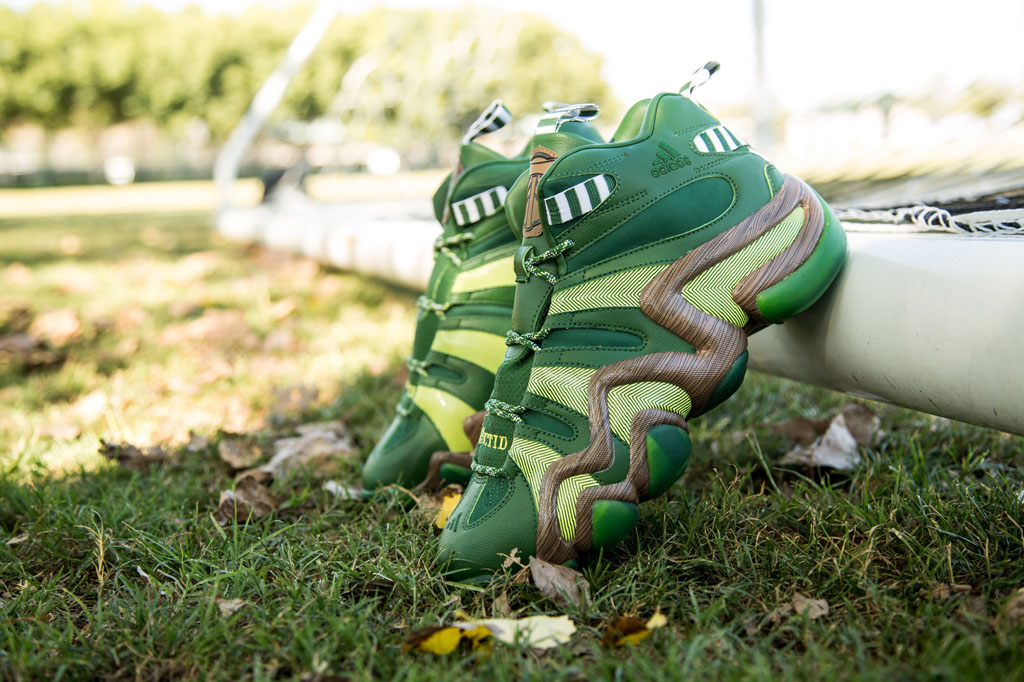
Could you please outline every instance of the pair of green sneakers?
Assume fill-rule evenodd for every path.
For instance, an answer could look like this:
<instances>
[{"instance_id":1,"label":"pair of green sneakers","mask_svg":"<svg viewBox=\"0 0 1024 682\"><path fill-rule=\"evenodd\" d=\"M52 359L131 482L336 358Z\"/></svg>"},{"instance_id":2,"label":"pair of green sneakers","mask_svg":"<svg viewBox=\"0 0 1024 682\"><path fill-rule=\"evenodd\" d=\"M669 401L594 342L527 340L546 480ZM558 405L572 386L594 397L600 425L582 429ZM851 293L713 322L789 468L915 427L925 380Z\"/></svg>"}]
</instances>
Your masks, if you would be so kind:
<instances>
[{"instance_id":1,"label":"pair of green sneakers","mask_svg":"<svg viewBox=\"0 0 1024 682\"><path fill-rule=\"evenodd\" d=\"M608 143L585 123L597 113L592 104L564 107L541 120L527 159L487 158L470 139L462 148L462 163L434 200L446 231L417 328L409 385L395 421L366 463L364 487L446 480L465 482L466 490L440 537L440 560L452 580L486 579L513 549L559 564L621 541L637 524L639 503L665 493L684 471L691 453L686 420L707 412L737 391L745 373L747 335L802 312L827 290L847 257L843 228L822 199L803 182L776 169L690 97L694 87L711 76L717 65L707 65L678 93L664 93L633 105ZM505 212L473 211L476 223L456 220L466 201L501 186ZM469 439L479 427L479 439L471 458ZM465 335L466 343L452 342L452 333ZM492 234L487 247L477 240Z\"/></svg>"}]
</instances>

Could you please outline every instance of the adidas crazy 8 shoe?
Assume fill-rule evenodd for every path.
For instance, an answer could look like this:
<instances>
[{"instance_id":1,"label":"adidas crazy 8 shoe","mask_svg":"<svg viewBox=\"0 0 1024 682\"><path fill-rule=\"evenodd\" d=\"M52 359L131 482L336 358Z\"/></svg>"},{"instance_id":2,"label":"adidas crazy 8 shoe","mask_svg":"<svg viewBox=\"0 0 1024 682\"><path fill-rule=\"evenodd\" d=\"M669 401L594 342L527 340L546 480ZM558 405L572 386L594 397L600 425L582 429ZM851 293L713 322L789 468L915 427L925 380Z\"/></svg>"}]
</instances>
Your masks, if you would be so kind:
<instances>
[{"instance_id":1,"label":"adidas crazy 8 shoe","mask_svg":"<svg viewBox=\"0 0 1024 682\"><path fill-rule=\"evenodd\" d=\"M410 371L406 389L398 404L397 415L363 466L362 481L365 492L391 484L414 486L426 480L434 452L467 453L472 447L462 422L482 409L492 389L494 374L506 351L504 336L510 323L514 288L513 255L518 245L516 235L508 226L503 206L507 190L527 166L527 157L507 158L474 141L479 135L501 129L512 117L499 100L491 104L469 129L461 144L458 165L434 196L435 215L444 229L435 244L435 263L424 295L420 299L412 351L407 361ZM435 458L433 476L454 480L468 478L469 456L452 460L443 456Z\"/></svg>"},{"instance_id":2,"label":"adidas crazy 8 shoe","mask_svg":"<svg viewBox=\"0 0 1024 682\"><path fill-rule=\"evenodd\" d=\"M638 504L666 492L683 472L691 452L686 420L707 412L737 390L745 373L747 335L804 311L827 289L846 259L846 240L842 227L823 200L800 179L781 173L692 99L693 79L680 94L663 93L633 106L611 142L568 149L539 145L531 152L530 169L510 190L506 206L510 223L522 225L523 241L515 257L517 283L509 352L499 371L472 464L473 477L441 536L439 560L454 580L474 580L496 570L513 548L558 564L622 540L638 522ZM694 76L706 79L716 66L711 64Z\"/></svg>"}]
</instances>

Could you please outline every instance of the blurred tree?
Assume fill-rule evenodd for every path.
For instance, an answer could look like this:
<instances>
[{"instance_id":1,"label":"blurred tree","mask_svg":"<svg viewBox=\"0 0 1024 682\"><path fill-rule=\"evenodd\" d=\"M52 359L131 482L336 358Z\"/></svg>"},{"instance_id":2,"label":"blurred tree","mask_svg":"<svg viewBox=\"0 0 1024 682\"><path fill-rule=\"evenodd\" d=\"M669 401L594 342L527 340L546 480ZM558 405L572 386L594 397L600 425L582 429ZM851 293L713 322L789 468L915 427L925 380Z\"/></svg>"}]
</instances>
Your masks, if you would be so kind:
<instances>
[{"instance_id":1,"label":"blurred tree","mask_svg":"<svg viewBox=\"0 0 1024 682\"><path fill-rule=\"evenodd\" d=\"M226 137L309 14L309 7L295 6L282 10L256 4L237 16L209 15L192 6L174 14L115 0L97 0L89 4L35 4L23 11L0 8L0 131L17 122L32 122L50 130L69 126L96 128L128 120L150 120L174 134L196 117L206 123L215 142ZM601 58L584 50L577 39L537 16L466 9L457 11L413 11L377 8L363 14L340 16L286 97L277 118L308 121L325 116L339 116L348 128L350 138L384 142L400 148L441 145L456 137L490 100L500 95L514 112L536 111L543 100L610 102L610 92L601 75Z\"/></svg>"}]
</instances>

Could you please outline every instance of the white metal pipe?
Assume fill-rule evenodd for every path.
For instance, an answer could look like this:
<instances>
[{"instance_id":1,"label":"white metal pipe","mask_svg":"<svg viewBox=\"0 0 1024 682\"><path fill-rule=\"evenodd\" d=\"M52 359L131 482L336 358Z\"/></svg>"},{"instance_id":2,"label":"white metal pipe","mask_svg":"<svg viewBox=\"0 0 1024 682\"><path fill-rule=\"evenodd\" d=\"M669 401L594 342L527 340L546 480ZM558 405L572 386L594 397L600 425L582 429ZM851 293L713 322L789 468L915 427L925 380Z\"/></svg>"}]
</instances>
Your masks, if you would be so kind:
<instances>
[{"instance_id":1,"label":"white metal pipe","mask_svg":"<svg viewBox=\"0 0 1024 682\"><path fill-rule=\"evenodd\" d=\"M849 233L850 259L831 290L813 308L782 325L766 329L750 338L750 366L768 373L1007 432L1024 434L1024 355L1021 351L1024 328L1021 294L1024 290L1024 273L1020 249L1024 242L1021 237L969 237L941 234Z\"/></svg>"},{"instance_id":2,"label":"white metal pipe","mask_svg":"<svg viewBox=\"0 0 1024 682\"><path fill-rule=\"evenodd\" d=\"M1024 268L1021 264L1022 237L986 237L928 233L850 232L850 259L831 290L811 309L786 323L765 329L750 338L750 366L760 371L941 416L1024 435L1024 330L1020 292L1024 292ZM440 229L431 219L403 219L368 204L286 210L269 220L267 208L252 209L251 221L236 217L233 238L254 239L336 265L343 269L378 277L418 290L425 288L433 260L432 244Z\"/></svg>"}]
</instances>

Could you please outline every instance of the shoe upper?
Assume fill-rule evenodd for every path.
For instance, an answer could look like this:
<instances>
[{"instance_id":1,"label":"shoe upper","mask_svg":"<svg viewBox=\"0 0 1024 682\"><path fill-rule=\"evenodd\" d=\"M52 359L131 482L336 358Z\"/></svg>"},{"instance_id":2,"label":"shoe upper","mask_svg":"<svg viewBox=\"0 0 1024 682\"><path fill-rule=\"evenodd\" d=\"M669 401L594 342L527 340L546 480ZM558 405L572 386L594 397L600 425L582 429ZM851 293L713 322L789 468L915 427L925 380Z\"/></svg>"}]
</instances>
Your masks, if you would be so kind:
<instances>
[{"instance_id":1,"label":"shoe upper","mask_svg":"<svg viewBox=\"0 0 1024 682\"><path fill-rule=\"evenodd\" d=\"M587 448L591 439L588 398L589 384L597 369L628 359L666 351L692 353L695 348L640 310L640 293L649 282L684 255L744 220L767 204L782 185L784 176L690 97L666 93L638 103L628 112L611 142L565 147L537 145L531 157L531 167L510 190L505 208L510 225L523 225L523 241L515 256L516 282L512 344L499 370L473 462L473 477L441 536L441 559L455 579L468 579L499 568L503 555L516 546L523 557L536 552L539 500L545 472L556 461ZM576 531L576 501L584 489L623 481L629 466L630 419L642 409L658 409L686 418L715 404L716 395L697 404L678 385L653 379L612 388L607 400L615 456L605 470L568 477L557 490L558 530L569 541ZM703 281L693 280L680 293L696 307L741 328L748 323L747 315L730 298L734 283L787 245L792 229L767 248L726 262Z\"/></svg>"},{"instance_id":2,"label":"shoe upper","mask_svg":"<svg viewBox=\"0 0 1024 682\"><path fill-rule=\"evenodd\" d=\"M474 141L471 133L460 147L458 167L444 181L433 198L434 212L443 229L435 245L435 263L424 294L419 300L413 347L408 360L409 378L394 419L370 455L363 469L363 488L369 490L391 484L416 485L426 477L431 455L438 451L467 452L472 446L463 429L463 420L482 409L493 385L494 374L506 351L504 339L509 323L514 292L513 256L518 242L514 231L510 230L503 207L506 193L527 165L525 156L508 158ZM493 124L476 132L488 132L501 126Z\"/></svg>"}]
</instances>

